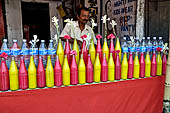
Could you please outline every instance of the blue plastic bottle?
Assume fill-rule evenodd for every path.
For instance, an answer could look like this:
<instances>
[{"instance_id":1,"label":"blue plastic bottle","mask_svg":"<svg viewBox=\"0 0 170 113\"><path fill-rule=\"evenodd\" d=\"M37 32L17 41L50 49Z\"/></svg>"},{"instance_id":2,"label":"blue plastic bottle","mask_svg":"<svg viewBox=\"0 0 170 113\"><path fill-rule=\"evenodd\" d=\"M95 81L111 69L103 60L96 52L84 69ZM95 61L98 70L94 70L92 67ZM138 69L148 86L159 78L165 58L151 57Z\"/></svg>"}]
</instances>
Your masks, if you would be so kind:
<instances>
[{"instance_id":1,"label":"blue plastic bottle","mask_svg":"<svg viewBox=\"0 0 170 113\"><path fill-rule=\"evenodd\" d=\"M145 53L146 51L146 42L145 37L143 37L140 44L140 51L141 53Z\"/></svg>"},{"instance_id":2,"label":"blue plastic bottle","mask_svg":"<svg viewBox=\"0 0 170 113\"><path fill-rule=\"evenodd\" d=\"M155 51L156 51L157 46L158 48L158 43L155 36L154 38L153 36L152 45L152 50Z\"/></svg>"},{"instance_id":3,"label":"blue plastic bottle","mask_svg":"<svg viewBox=\"0 0 170 113\"><path fill-rule=\"evenodd\" d=\"M140 44L139 37L136 37L135 44L135 52L140 52Z\"/></svg>"},{"instance_id":4,"label":"blue plastic bottle","mask_svg":"<svg viewBox=\"0 0 170 113\"><path fill-rule=\"evenodd\" d=\"M34 61L36 68L38 65L38 56L39 52L38 54L38 48L36 44L33 48L32 46L34 45L31 45L30 50L30 55L33 55Z\"/></svg>"},{"instance_id":5,"label":"blue plastic bottle","mask_svg":"<svg viewBox=\"0 0 170 113\"><path fill-rule=\"evenodd\" d=\"M30 50L28 44L26 42L28 41L25 39L23 39L23 41L21 49L21 56L25 57L24 58L25 65L28 70L30 58Z\"/></svg>"},{"instance_id":6,"label":"blue plastic bottle","mask_svg":"<svg viewBox=\"0 0 170 113\"><path fill-rule=\"evenodd\" d=\"M158 44L159 47L163 49L164 41L163 43L162 37L159 37Z\"/></svg>"},{"instance_id":7,"label":"blue plastic bottle","mask_svg":"<svg viewBox=\"0 0 170 113\"><path fill-rule=\"evenodd\" d=\"M55 61L56 49L54 47L53 40L50 40L48 47L48 55L52 56L51 57L51 61L54 68Z\"/></svg>"},{"instance_id":8,"label":"blue plastic bottle","mask_svg":"<svg viewBox=\"0 0 170 113\"><path fill-rule=\"evenodd\" d=\"M43 63L44 67L46 67L47 61L47 48L45 42L45 40L41 40L41 43L39 49L39 54L42 58L43 59Z\"/></svg>"},{"instance_id":9,"label":"blue plastic bottle","mask_svg":"<svg viewBox=\"0 0 170 113\"><path fill-rule=\"evenodd\" d=\"M11 55L10 50L8 47L7 40L8 39L3 39L3 43L1 47L1 53L5 52L6 53L8 54L8 57L6 60L6 63L9 70L10 64L10 56L9 55Z\"/></svg>"},{"instance_id":10,"label":"blue plastic bottle","mask_svg":"<svg viewBox=\"0 0 170 113\"><path fill-rule=\"evenodd\" d=\"M126 37L123 37L123 38L121 45L123 54L125 51L127 54L128 50L128 42L126 41Z\"/></svg>"},{"instance_id":11,"label":"blue plastic bottle","mask_svg":"<svg viewBox=\"0 0 170 113\"><path fill-rule=\"evenodd\" d=\"M152 52L152 43L149 36L148 38L147 36L147 44L146 45L147 51Z\"/></svg>"}]
</instances>

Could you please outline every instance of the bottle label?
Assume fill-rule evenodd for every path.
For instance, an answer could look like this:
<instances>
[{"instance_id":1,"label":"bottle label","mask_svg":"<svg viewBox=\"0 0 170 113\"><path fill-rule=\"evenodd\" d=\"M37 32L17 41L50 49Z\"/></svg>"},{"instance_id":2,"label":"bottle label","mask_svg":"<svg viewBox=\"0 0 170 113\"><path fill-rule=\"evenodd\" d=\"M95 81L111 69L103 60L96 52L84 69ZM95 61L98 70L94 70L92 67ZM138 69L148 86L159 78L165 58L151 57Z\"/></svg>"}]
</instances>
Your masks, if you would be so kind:
<instances>
[{"instance_id":1,"label":"bottle label","mask_svg":"<svg viewBox=\"0 0 170 113\"><path fill-rule=\"evenodd\" d=\"M8 54L8 55L12 55L11 54L10 50L1 50L0 54L1 53L2 54L4 52Z\"/></svg>"},{"instance_id":2,"label":"bottle label","mask_svg":"<svg viewBox=\"0 0 170 113\"><path fill-rule=\"evenodd\" d=\"M146 52L146 47L140 47L140 52Z\"/></svg>"},{"instance_id":3,"label":"bottle label","mask_svg":"<svg viewBox=\"0 0 170 113\"><path fill-rule=\"evenodd\" d=\"M150 46L146 47L146 48L148 52L152 52L152 48L153 47Z\"/></svg>"},{"instance_id":4,"label":"bottle label","mask_svg":"<svg viewBox=\"0 0 170 113\"><path fill-rule=\"evenodd\" d=\"M140 52L140 47L136 47L135 50L136 52Z\"/></svg>"},{"instance_id":5,"label":"bottle label","mask_svg":"<svg viewBox=\"0 0 170 113\"><path fill-rule=\"evenodd\" d=\"M21 55L29 55L30 51L29 49L25 49L21 50Z\"/></svg>"},{"instance_id":6,"label":"bottle label","mask_svg":"<svg viewBox=\"0 0 170 113\"><path fill-rule=\"evenodd\" d=\"M31 49L30 51L30 55L38 55L38 49Z\"/></svg>"},{"instance_id":7,"label":"bottle label","mask_svg":"<svg viewBox=\"0 0 170 113\"><path fill-rule=\"evenodd\" d=\"M129 52L135 52L135 47L130 47L128 48Z\"/></svg>"},{"instance_id":8,"label":"bottle label","mask_svg":"<svg viewBox=\"0 0 170 113\"><path fill-rule=\"evenodd\" d=\"M127 47L123 47L122 50L123 54L125 52L128 52L128 48Z\"/></svg>"},{"instance_id":9,"label":"bottle label","mask_svg":"<svg viewBox=\"0 0 170 113\"><path fill-rule=\"evenodd\" d=\"M39 55L47 55L47 50L39 50Z\"/></svg>"},{"instance_id":10,"label":"bottle label","mask_svg":"<svg viewBox=\"0 0 170 113\"><path fill-rule=\"evenodd\" d=\"M11 50L11 55L20 55L20 50L16 49L18 50Z\"/></svg>"},{"instance_id":11,"label":"bottle label","mask_svg":"<svg viewBox=\"0 0 170 113\"><path fill-rule=\"evenodd\" d=\"M49 49L48 51L48 55L52 55L56 54L56 50L54 49Z\"/></svg>"},{"instance_id":12,"label":"bottle label","mask_svg":"<svg viewBox=\"0 0 170 113\"><path fill-rule=\"evenodd\" d=\"M159 46L152 46L152 50L157 50L155 49Z\"/></svg>"}]
</instances>

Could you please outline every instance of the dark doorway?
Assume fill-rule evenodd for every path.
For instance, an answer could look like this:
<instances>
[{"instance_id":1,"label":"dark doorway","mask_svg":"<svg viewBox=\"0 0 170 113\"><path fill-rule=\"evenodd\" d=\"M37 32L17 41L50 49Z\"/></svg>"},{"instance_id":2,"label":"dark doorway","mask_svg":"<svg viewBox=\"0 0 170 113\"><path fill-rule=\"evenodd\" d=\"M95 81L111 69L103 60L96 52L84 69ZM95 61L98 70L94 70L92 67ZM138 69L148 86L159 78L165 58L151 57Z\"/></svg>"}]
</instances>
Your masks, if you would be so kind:
<instances>
[{"instance_id":1,"label":"dark doorway","mask_svg":"<svg viewBox=\"0 0 170 113\"><path fill-rule=\"evenodd\" d=\"M26 2L22 2L21 6L22 8L22 17L24 37L26 39L29 41L33 39L33 35L38 35L38 38L41 40L45 40L47 45L50 38L50 25L49 8L49 4L47 3L38 3ZM38 46L40 43L39 41Z\"/></svg>"}]
</instances>

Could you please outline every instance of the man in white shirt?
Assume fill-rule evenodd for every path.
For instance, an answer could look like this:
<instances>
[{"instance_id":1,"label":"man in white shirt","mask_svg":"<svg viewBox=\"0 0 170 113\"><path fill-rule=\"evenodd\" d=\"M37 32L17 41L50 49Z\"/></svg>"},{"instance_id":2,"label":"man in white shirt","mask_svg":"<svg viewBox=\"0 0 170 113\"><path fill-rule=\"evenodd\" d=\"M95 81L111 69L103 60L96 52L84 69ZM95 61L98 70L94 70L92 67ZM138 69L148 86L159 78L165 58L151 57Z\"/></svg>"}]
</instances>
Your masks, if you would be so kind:
<instances>
[{"instance_id":1,"label":"man in white shirt","mask_svg":"<svg viewBox=\"0 0 170 113\"><path fill-rule=\"evenodd\" d=\"M78 21L74 21L75 26L74 30L70 28L72 27L71 26L67 24L66 25L61 34L60 37L64 42L66 40L63 38L66 34L67 35L71 36L71 38L69 42L72 43L74 42L74 38L76 38L79 46L81 47L83 40L81 37L83 35L87 35L89 32L90 37L93 38L95 44L97 43L94 33L92 29L89 25L87 25L88 20L89 22L89 9L85 7L83 7L79 9L77 13L77 17Z\"/></svg>"}]
</instances>

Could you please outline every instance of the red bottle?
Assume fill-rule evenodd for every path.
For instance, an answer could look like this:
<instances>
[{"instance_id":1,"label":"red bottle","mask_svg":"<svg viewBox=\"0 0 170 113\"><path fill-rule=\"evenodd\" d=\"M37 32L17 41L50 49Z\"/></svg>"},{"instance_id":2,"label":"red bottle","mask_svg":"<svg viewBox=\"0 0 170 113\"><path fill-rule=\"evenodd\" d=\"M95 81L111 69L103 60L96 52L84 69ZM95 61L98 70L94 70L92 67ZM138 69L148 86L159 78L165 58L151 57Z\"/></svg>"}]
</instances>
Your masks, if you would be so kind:
<instances>
[{"instance_id":1,"label":"red bottle","mask_svg":"<svg viewBox=\"0 0 170 113\"><path fill-rule=\"evenodd\" d=\"M55 86L61 86L63 84L62 81L62 68L60 63L59 60L58 56L56 56L56 59L54 69L54 78Z\"/></svg>"},{"instance_id":2,"label":"red bottle","mask_svg":"<svg viewBox=\"0 0 170 113\"><path fill-rule=\"evenodd\" d=\"M119 54L120 50L117 50L116 53L117 55L116 56L115 69L115 80L120 80L121 78L121 65L119 57Z\"/></svg>"},{"instance_id":3,"label":"red bottle","mask_svg":"<svg viewBox=\"0 0 170 113\"><path fill-rule=\"evenodd\" d=\"M1 61L0 74L0 90L3 91L9 90L9 74L5 59L3 57Z\"/></svg>"},{"instance_id":4,"label":"red bottle","mask_svg":"<svg viewBox=\"0 0 170 113\"><path fill-rule=\"evenodd\" d=\"M90 54L89 53L86 67L86 82L88 83L92 83L93 81L93 67Z\"/></svg>"},{"instance_id":5,"label":"red bottle","mask_svg":"<svg viewBox=\"0 0 170 113\"><path fill-rule=\"evenodd\" d=\"M37 70L37 85L40 89L41 88L46 86L46 78L45 71L43 63L42 58L43 57L39 56L39 60Z\"/></svg>"},{"instance_id":6,"label":"red bottle","mask_svg":"<svg viewBox=\"0 0 170 113\"><path fill-rule=\"evenodd\" d=\"M108 81L108 66L105 54L103 54L103 59L101 65L101 81L104 82Z\"/></svg>"},{"instance_id":7,"label":"red bottle","mask_svg":"<svg viewBox=\"0 0 170 113\"><path fill-rule=\"evenodd\" d=\"M156 76L157 68L156 55L155 51L153 51L153 53L151 63L151 76L154 76L152 77Z\"/></svg>"},{"instance_id":8,"label":"red bottle","mask_svg":"<svg viewBox=\"0 0 170 113\"><path fill-rule=\"evenodd\" d=\"M166 75L166 68L167 62L166 53L164 53L162 57L162 74L165 75Z\"/></svg>"},{"instance_id":9,"label":"red bottle","mask_svg":"<svg viewBox=\"0 0 170 113\"><path fill-rule=\"evenodd\" d=\"M141 53L140 59L139 63L140 61L140 77L143 78L145 77L145 64L144 53Z\"/></svg>"},{"instance_id":10,"label":"red bottle","mask_svg":"<svg viewBox=\"0 0 170 113\"><path fill-rule=\"evenodd\" d=\"M70 82L73 86L74 85L78 84L78 67L76 63L75 54L76 56L76 50L75 52L74 50L70 52L70 55L72 55L72 59L70 69L71 74L70 72L71 75L70 76Z\"/></svg>"},{"instance_id":11,"label":"red bottle","mask_svg":"<svg viewBox=\"0 0 170 113\"><path fill-rule=\"evenodd\" d=\"M130 52L128 63L128 79L132 79L133 78L134 68L133 55L133 54L134 53Z\"/></svg>"},{"instance_id":12,"label":"red bottle","mask_svg":"<svg viewBox=\"0 0 170 113\"><path fill-rule=\"evenodd\" d=\"M112 34L110 34L109 36L108 34L108 39L111 39L110 42L109 52L112 53L113 59L115 63L115 51L113 39L116 37ZM110 55L110 54L109 53L109 55Z\"/></svg>"},{"instance_id":13,"label":"red bottle","mask_svg":"<svg viewBox=\"0 0 170 113\"><path fill-rule=\"evenodd\" d=\"M67 57L69 65L70 65L71 60L70 53L71 49L70 48L69 39L70 39L72 38L68 35L65 35L64 38L66 39L65 50L64 49L64 54L68 56Z\"/></svg>"},{"instance_id":14,"label":"red bottle","mask_svg":"<svg viewBox=\"0 0 170 113\"><path fill-rule=\"evenodd\" d=\"M86 65L87 62L88 54L88 51L86 45L86 41L84 39L83 42L81 49L80 55L83 54L83 58Z\"/></svg>"},{"instance_id":15,"label":"red bottle","mask_svg":"<svg viewBox=\"0 0 170 113\"><path fill-rule=\"evenodd\" d=\"M98 40L97 41L96 54L99 53L100 63L102 60L102 50L100 42L100 38L102 38L102 36L101 35L97 35L96 37Z\"/></svg>"},{"instance_id":16,"label":"red bottle","mask_svg":"<svg viewBox=\"0 0 170 113\"><path fill-rule=\"evenodd\" d=\"M27 70L25 66L24 59L24 57L21 57L20 62L19 75L19 88L22 89L27 89L28 87L28 74Z\"/></svg>"}]
</instances>

